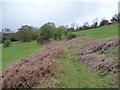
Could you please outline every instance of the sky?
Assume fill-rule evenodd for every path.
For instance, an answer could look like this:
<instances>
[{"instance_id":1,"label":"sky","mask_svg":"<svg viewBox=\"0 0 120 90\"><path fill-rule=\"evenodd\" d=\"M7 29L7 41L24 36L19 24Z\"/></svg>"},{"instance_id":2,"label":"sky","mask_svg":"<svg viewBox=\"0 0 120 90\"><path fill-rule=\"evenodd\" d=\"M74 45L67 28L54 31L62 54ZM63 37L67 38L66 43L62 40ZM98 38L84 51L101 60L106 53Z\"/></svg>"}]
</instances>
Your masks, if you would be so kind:
<instances>
[{"instance_id":1,"label":"sky","mask_svg":"<svg viewBox=\"0 0 120 90\"><path fill-rule=\"evenodd\" d=\"M78 25L82 26L85 22L89 22L89 24L92 24L95 19L97 18L99 22L103 19L111 19L114 14L118 13L118 0L1 0L0 3L0 21L1 19L0 26L0 30L3 28L9 28L14 31L21 27L23 25L28 25L36 27L39 27L48 22L54 22L56 25L57 26L65 25L69 25L74 22L74 23L78 23Z\"/></svg>"}]
</instances>

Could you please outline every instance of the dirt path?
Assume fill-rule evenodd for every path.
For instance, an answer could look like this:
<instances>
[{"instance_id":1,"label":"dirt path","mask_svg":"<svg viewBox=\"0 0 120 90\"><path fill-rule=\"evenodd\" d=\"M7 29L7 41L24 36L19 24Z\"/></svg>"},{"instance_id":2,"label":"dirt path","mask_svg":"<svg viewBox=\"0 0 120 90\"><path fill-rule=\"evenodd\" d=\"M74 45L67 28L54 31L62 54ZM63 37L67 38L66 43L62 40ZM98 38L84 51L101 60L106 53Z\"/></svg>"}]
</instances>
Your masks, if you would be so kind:
<instances>
[{"instance_id":1,"label":"dirt path","mask_svg":"<svg viewBox=\"0 0 120 90\"><path fill-rule=\"evenodd\" d=\"M55 68L56 61L54 60L59 57L60 57L60 56L63 52L63 47L60 46L60 43L53 42L49 44L48 44L43 50L33 55L23 59L13 64L9 67L8 68L3 74L3 88L17 88L21 87L26 88L30 87L38 83L40 83L41 80L49 74L53 75L52 71L54 67Z\"/></svg>"}]
</instances>

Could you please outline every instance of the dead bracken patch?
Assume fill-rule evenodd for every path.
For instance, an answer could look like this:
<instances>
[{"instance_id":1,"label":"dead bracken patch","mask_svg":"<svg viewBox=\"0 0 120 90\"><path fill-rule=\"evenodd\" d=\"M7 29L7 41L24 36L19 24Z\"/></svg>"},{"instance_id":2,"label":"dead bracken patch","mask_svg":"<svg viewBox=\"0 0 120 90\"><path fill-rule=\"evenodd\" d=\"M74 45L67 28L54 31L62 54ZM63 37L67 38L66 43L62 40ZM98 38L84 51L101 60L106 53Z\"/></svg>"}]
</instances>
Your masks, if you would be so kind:
<instances>
[{"instance_id":1,"label":"dead bracken patch","mask_svg":"<svg viewBox=\"0 0 120 90\"><path fill-rule=\"evenodd\" d=\"M71 47L76 47L77 44L76 43L81 41L84 40L88 39L89 37L84 35L81 35L77 36L77 37L70 40L67 42L69 43Z\"/></svg>"},{"instance_id":2,"label":"dead bracken patch","mask_svg":"<svg viewBox=\"0 0 120 90\"><path fill-rule=\"evenodd\" d=\"M98 70L102 70L108 73L114 73L118 72L117 66L118 60L118 58L114 59L109 57L106 57L106 53L107 54L111 53L109 52L110 50L108 49L113 48L114 48L118 47L118 43L120 40L117 39L119 38L115 38L99 39L93 39L88 42L82 44L78 44L75 42L78 42L82 40L85 40L89 37L82 35L84 36L80 36L69 41L68 42L72 48L74 48L76 50L77 54L80 58L80 61L82 61L88 64L94 68ZM116 51L117 53L119 52L117 51ZM115 50L117 50L116 48Z\"/></svg>"},{"instance_id":3,"label":"dead bracken patch","mask_svg":"<svg viewBox=\"0 0 120 90\"><path fill-rule=\"evenodd\" d=\"M91 41L80 46L75 47L79 49L79 54L90 54L95 52L99 52L98 51L102 53L104 53L108 48L113 47L117 47L118 45L118 39L116 38L110 38L106 39L100 39L102 40L95 39L91 40Z\"/></svg>"},{"instance_id":4,"label":"dead bracken patch","mask_svg":"<svg viewBox=\"0 0 120 90\"><path fill-rule=\"evenodd\" d=\"M50 44L46 46L43 50L31 56L25 58L15 63L9 67L8 68L4 73L3 71L2 79L2 83L3 87L1 88L28 88L35 84L40 83L41 80L49 74L53 74L52 69L53 71L53 67L54 69L56 65L55 66L56 62L55 59L59 57L62 53L63 52L63 48L58 44L60 43L51 42Z\"/></svg>"}]
</instances>

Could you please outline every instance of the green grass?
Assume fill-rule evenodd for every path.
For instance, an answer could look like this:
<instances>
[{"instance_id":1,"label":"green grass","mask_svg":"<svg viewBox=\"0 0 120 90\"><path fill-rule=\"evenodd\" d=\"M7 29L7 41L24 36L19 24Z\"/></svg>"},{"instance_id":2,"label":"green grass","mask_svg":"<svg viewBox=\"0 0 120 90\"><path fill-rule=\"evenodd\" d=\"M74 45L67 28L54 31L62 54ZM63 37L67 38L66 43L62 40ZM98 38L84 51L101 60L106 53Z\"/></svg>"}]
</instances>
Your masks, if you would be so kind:
<instances>
[{"instance_id":1,"label":"green grass","mask_svg":"<svg viewBox=\"0 0 120 90\"><path fill-rule=\"evenodd\" d=\"M33 41L33 42L28 43L30 42L26 43L20 42L13 42L11 46L12 47L6 48L2 48L2 65L3 69L7 67L9 65L18 60L30 55L38 51L39 49L40 51L41 46L38 46L36 42L37 41Z\"/></svg>"},{"instance_id":2,"label":"green grass","mask_svg":"<svg viewBox=\"0 0 120 90\"><path fill-rule=\"evenodd\" d=\"M70 48L66 45L65 47L68 47L64 49L65 51L62 57L59 59L62 63L62 67L64 68L65 72L62 76L60 80L60 82L57 86L60 88L61 87L76 88L92 88L103 87L101 88L112 86L116 86L115 83L115 82L117 79L117 77L109 76L111 75L102 76L103 73L101 73L92 69L92 71L89 66L88 66L82 62L79 61L78 63L78 57L77 57L75 52Z\"/></svg>"},{"instance_id":3,"label":"green grass","mask_svg":"<svg viewBox=\"0 0 120 90\"><path fill-rule=\"evenodd\" d=\"M73 32L73 33L77 35L82 34L84 34L91 37L92 38L99 38L97 39L104 38L114 37L118 36L118 24L114 24L114 25L105 26L97 28L86 30L85 31ZM120 25L120 24L119 23L119 25Z\"/></svg>"}]
</instances>

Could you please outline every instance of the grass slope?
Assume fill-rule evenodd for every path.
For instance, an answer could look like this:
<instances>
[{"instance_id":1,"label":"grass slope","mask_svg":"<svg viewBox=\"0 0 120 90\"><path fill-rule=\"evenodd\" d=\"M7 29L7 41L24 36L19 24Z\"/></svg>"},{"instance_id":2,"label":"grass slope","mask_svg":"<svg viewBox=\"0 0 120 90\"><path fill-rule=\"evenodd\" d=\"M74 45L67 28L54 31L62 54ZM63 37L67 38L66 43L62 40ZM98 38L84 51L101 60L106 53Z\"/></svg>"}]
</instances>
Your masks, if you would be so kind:
<instances>
[{"instance_id":1,"label":"grass slope","mask_svg":"<svg viewBox=\"0 0 120 90\"><path fill-rule=\"evenodd\" d=\"M73 32L75 34L79 35L80 34L84 34L93 38L99 38L97 39L103 38L114 37L118 36L118 25L120 25L120 24L115 24L113 25L105 26L97 28L86 30L85 31Z\"/></svg>"},{"instance_id":2,"label":"grass slope","mask_svg":"<svg viewBox=\"0 0 120 90\"><path fill-rule=\"evenodd\" d=\"M18 60L25 57L30 55L38 51L41 47L40 45L39 47L35 41L32 42L28 43L17 42L13 42L11 47L7 48L3 48L2 51L2 64L3 68L5 68L9 65L16 61L17 60Z\"/></svg>"}]
</instances>

